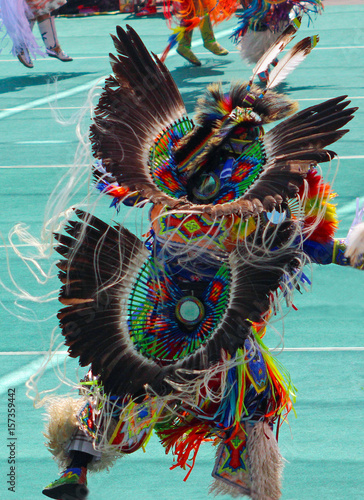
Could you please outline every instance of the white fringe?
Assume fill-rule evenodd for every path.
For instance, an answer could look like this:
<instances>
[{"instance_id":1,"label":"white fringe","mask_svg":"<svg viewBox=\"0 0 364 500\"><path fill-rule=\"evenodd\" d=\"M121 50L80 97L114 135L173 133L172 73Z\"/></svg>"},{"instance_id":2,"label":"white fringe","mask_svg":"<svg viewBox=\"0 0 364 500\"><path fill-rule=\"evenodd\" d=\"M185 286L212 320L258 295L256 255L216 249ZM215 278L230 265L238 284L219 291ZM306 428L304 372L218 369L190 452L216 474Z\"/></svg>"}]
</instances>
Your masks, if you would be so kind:
<instances>
[{"instance_id":1,"label":"white fringe","mask_svg":"<svg viewBox=\"0 0 364 500\"><path fill-rule=\"evenodd\" d=\"M85 398L74 399L70 397L62 398L52 398L48 403L46 416L47 420L46 427L44 434L47 440L45 444L48 449L52 454L60 469L63 470L70 466L71 459L68 450L69 443L74 433L79 427L77 419L77 415L86 402ZM101 448L102 454L101 458L97 458L88 464L88 472L99 472L103 470L109 470L114 464L117 459L124 455L114 447L110 446Z\"/></svg>"},{"instance_id":2,"label":"white fringe","mask_svg":"<svg viewBox=\"0 0 364 500\"><path fill-rule=\"evenodd\" d=\"M13 43L11 51L14 56L16 56L20 49L27 48L31 55L35 58L37 54L43 56L45 55L38 44L32 32L29 20L34 17L31 10L25 1L26 0L0 0L1 31L5 27L5 33L3 36L2 40L8 35Z\"/></svg>"},{"instance_id":3,"label":"white fringe","mask_svg":"<svg viewBox=\"0 0 364 500\"><path fill-rule=\"evenodd\" d=\"M258 422L252 426L247 425L247 446L250 465L251 487L251 496L252 500L278 500L281 496L281 478L283 470L283 462L282 457L279 451L278 444L270 427L266 422Z\"/></svg>"},{"instance_id":4,"label":"white fringe","mask_svg":"<svg viewBox=\"0 0 364 500\"><path fill-rule=\"evenodd\" d=\"M214 480L210 487L209 492L211 494L215 496L222 495L228 495L234 498L240 498L246 495L242 495L241 490L239 489L231 483L232 484L229 484L217 479L214 479Z\"/></svg>"},{"instance_id":5,"label":"white fringe","mask_svg":"<svg viewBox=\"0 0 364 500\"><path fill-rule=\"evenodd\" d=\"M76 399L69 397L65 398L52 398L47 405L46 419L47 419L44 435L47 440L45 444L48 449L52 454L60 469L65 469L70 463L70 458L67 450L67 446L73 434L78 428L78 424L76 416L85 403L85 399Z\"/></svg>"}]
</instances>

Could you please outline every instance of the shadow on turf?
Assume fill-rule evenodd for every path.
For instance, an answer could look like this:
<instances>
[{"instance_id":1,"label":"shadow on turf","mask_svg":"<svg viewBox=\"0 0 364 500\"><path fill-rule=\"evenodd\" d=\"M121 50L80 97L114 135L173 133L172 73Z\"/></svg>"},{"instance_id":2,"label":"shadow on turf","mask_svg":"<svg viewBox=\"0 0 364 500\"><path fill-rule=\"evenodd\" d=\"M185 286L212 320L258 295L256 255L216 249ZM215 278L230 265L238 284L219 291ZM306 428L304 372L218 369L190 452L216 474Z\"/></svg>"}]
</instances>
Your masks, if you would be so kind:
<instances>
[{"instance_id":1,"label":"shadow on turf","mask_svg":"<svg viewBox=\"0 0 364 500\"><path fill-rule=\"evenodd\" d=\"M280 84L272 90L276 91L274 92L283 93L289 95L291 92L296 91L311 91L314 89L320 88L327 89L335 87L332 85L328 85L326 84L321 86L319 85L295 86L291 86L289 83L285 82ZM260 87L264 88L261 84ZM290 97L294 100L293 96ZM325 101L324 97L322 100Z\"/></svg>"},{"instance_id":2,"label":"shadow on turf","mask_svg":"<svg viewBox=\"0 0 364 500\"><path fill-rule=\"evenodd\" d=\"M191 83L191 78L212 77L212 81L217 76L224 75L225 67L232 63L231 59L226 59L226 56L223 60L219 60L208 58L209 59L204 58L204 53L202 57L199 53L199 58L201 59L202 65L197 67L189 63L179 55L179 67L170 71L179 88L180 87ZM206 57L210 53L206 51Z\"/></svg>"},{"instance_id":3,"label":"shadow on turf","mask_svg":"<svg viewBox=\"0 0 364 500\"><path fill-rule=\"evenodd\" d=\"M124 18L125 21L129 21L141 19L158 19L165 19L163 12L157 12L156 14L141 16L137 16L136 13L128 13Z\"/></svg>"},{"instance_id":4,"label":"shadow on turf","mask_svg":"<svg viewBox=\"0 0 364 500\"><path fill-rule=\"evenodd\" d=\"M221 81L223 88L227 91L230 85L230 81L223 80L224 75L225 67L231 63L231 60L225 58L222 60L210 59L205 59L199 55L203 66L197 67L190 65L181 58L180 67L170 71L179 89L193 86L193 90L187 92L183 90L182 93L187 112L190 113L194 112L197 99L204 94L206 88L209 83ZM288 82L284 82L274 88L274 92L289 94L295 91L309 91L320 86L317 85L307 86L291 86ZM248 79L236 75L234 81L243 82ZM259 83L258 79L254 82L263 90L266 85ZM328 84L321 87L328 88ZM198 81L198 79L203 79L203 81Z\"/></svg>"},{"instance_id":5,"label":"shadow on turf","mask_svg":"<svg viewBox=\"0 0 364 500\"><path fill-rule=\"evenodd\" d=\"M17 91L19 91L27 87L31 87L41 85L53 84L58 81L65 80L81 76L97 74L93 72L52 72L54 73L32 74L30 73L26 75L9 77L0 80L0 94Z\"/></svg>"},{"instance_id":6,"label":"shadow on turf","mask_svg":"<svg viewBox=\"0 0 364 500\"><path fill-rule=\"evenodd\" d=\"M193 87L193 90L187 92L182 90L183 99L188 113L193 112L194 110L197 99L202 96L207 86L213 82L221 82L224 88L230 83L225 80L221 80L224 75L225 67L231 63L231 60L224 58L224 60L209 59L205 59L199 55L200 58L203 66L197 67L191 65L180 56L180 67L170 71L180 91L184 87ZM196 80L203 77L204 81L198 81ZM209 55L207 51L205 55Z\"/></svg>"}]
</instances>

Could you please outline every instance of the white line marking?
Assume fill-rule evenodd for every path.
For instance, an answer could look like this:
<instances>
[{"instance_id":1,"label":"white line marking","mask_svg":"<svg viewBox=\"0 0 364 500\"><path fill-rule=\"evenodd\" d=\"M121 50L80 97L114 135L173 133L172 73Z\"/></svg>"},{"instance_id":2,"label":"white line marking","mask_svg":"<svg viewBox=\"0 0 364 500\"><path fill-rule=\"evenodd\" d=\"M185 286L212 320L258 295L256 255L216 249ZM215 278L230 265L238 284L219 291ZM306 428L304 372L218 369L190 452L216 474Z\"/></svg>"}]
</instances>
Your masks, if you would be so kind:
<instances>
[{"instance_id":1,"label":"white line marking","mask_svg":"<svg viewBox=\"0 0 364 500\"><path fill-rule=\"evenodd\" d=\"M60 106L58 107L52 106L52 109L54 110L58 110L75 109L84 109L84 106ZM35 109L40 110L50 110L50 109L49 105L48 107L38 107ZM7 111L12 109L14 108L0 108L0 111Z\"/></svg>"},{"instance_id":2,"label":"white line marking","mask_svg":"<svg viewBox=\"0 0 364 500\"><path fill-rule=\"evenodd\" d=\"M337 347L323 347L294 347L292 348L286 347L282 349L278 347L276 348L269 348L270 351L305 352L349 352L364 351L364 346ZM4 351L0 352L0 356L28 356L32 355L43 356L49 353L47 351ZM52 353L52 356L56 356L65 357L68 355L68 351L56 351Z\"/></svg>"},{"instance_id":3,"label":"white line marking","mask_svg":"<svg viewBox=\"0 0 364 500\"><path fill-rule=\"evenodd\" d=\"M18 141L14 143L17 144L21 144L25 145L30 144L60 144L69 143L73 141L59 140L47 140L41 141L37 140L39 141Z\"/></svg>"},{"instance_id":4,"label":"white line marking","mask_svg":"<svg viewBox=\"0 0 364 500\"><path fill-rule=\"evenodd\" d=\"M0 112L0 120L21 112L28 110L33 109L38 106L41 106L45 104L60 100L67 97L81 93L81 92L89 90L96 85L102 85L104 81L109 75L105 75L107 76L102 76L85 84L76 87L50 96L32 101L22 105L11 108L5 111ZM218 39L223 37L231 33L231 29L227 30L224 30L218 33L215 33L215 38ZM203 39L196 41L192 43L192 47L199 46L203 44ZM170 57L176 55L176 51L172 50L167 56Z\"/></svg>"},{"instance_id":5,"label":"white line marking","mask_svg":"<svg viewBox=\"0 0 364 500\"><path fill-rule=\"evenodd\" d=\"M0 379L0 395L7 393L8 389L14 387L24 384L27 380L38 371L46 360L45 356L41 356L26 365L20 369L16 370ZM288 348L280 349L278 348L270 349L270 351L279 353L290 352L355 352L364 351L364 347L303 347L301 348ZM47 371L66 359L68 353L65 351L58 351L47 364L43 371ZM43 351L33 351L32 353L28 351L22 352L0 352L0 355L10 356L11 355L27 355L31 354L38 355Z\"/></svg>"},{"instance_id":6,"label":"white line marking","mask_svg":"<svg viewBox=\"0 0 364 500\"><path fill-rule=\"evenodd\" d=\"M49 351L2 351L4 352L0 352L0 356L21 356L36 355L40 356L40 355L44 356L44 355L48 354ZM68 351L56 351L52 353L52 357L54 355L60 356L64 356L66 355Z\"/></svg>"},{"instance_id":7,"label":"white line marking","mask_svg":"<svg viewBox=\"0 0 364 500\"><path fill-rule=\"evenodd\" d=\"M364 347L304 347L300 348L296 347L298 348L285 348L281 349L279 348L269 349L270 351L277 352L275 351L282 352L341 352L360 351L364 351Z\"/></svg>"},{"instance_id":8,"label":"white line marking","mask_svg":"<svg viewBox=\"0 0 364 500\"><path fill-rule=\"evenodd\" d=\"M60 165L22 165L4 166L0 166L0 169L27 169L38 168L42 169L53 168L62 168L69 169L74 165L70 164L62 164ZM85 164L86 165L80 165L79 167L85 168L90 166Z\"/></svg>"},{"instance_id":9,"label":"white line marking","mask_svg":"<svg viewBox=\"0 0 364 500\"><path fill-rule=\"evenodd\" d=\"M41 106L48 103L60 100L67 97L81 93L81 92L89 90L96 85L101 85L103 82L109 75L105 75L98 78L87 83L51 96L35 100L23 105L18 106L0 112L0 120L21 112L36 108L37 106ZM232 32L232 27L215 33L215 37L217 40L226 36L230 36ZM192 48L203 45L203 39L192 41ZM361 46L349 46L345 47L331 47L327 49L333 49L364 48ZM174 49L169 52L167 57L171 57L177 54L176 50ZM325 49L327 48L322 47L321 49Z\"/></svg>"},{"instance_id":10,"label":"white line marking","mask_svg":"<svg viewBox=\"0 0 364 500\"><path fill-rule=\"evenodd\" d=\"M42 356L29 363L23 367L5 376L0 379L0 395L6 393L7 393L8 389L14 387L24 384L27 380L39 370L45 362L46 358ZM66 358L66 354L60 353L62 355L55 356L50 359L44 369L46 371L52 368L62 361Z\"/></svg>"},{"instance_id":11,"label":"white line marking","mask_svg":"<svg viewBox=\"0 0 364 500\"><path fill-rule=\"evenodd\" d=\"M364 46L345 46L319 47L315 47L315 52L319 51L332 50L360 50L364 49ZM103 59L107 59L110 57L107 55L102 55L98 56L81 56L77 57L73 56L73 60L78 61L82 60ZM222 38L232 33L232 29L228 30L225 30L221 32L215 32L215 38L217 39ZM9 62L18 64L18 60L14 58L10 59L0 59L0 63L9 63ZM194 42L192 42L192 47L196 47L204 43L201 41L197 40ZM37 59L37 63L42 62L49 61L49 57ZM240 53L240 50L229 50L230 54ZM171 50L168 57L175 55L175 51ZM289 50L287 49L281 52L286 52ZM206 52L202 52L201 55L206 54Z\"/></svg>"},{"instance_id":12,"label":"white line marking","mask_svg":"<svg viewBox=\"0 0 364 500\"><path fill-rule=\"evenodd\" d=\"M36 169L41 168L39 169L56 168L64 168L68 169L73 167L73 164L61 164L59 165L7 165L1 166L0 164L0 169L32 169L32 168ZM364 159L364 155L353 155L349 156L341 156L338 158L336 157L332 160L355 160ZM85 168L89 167L89 165L87 164L82 164L84 165L80 165L80 167Z\"/></svg>"},{"instance_id":13,"label":"white line marking","mask_svg":"<svg viewBox=\"0 0 364 500\"><path fill-rule=\"evenodd\" d=\"M98 59L108 59L108 56L103 55L101 56L84 56L76 57L72 56L73 58L73 60L79 60ZM0 59L0 63L5 63L14 62L18 63L18 60L15 58L11 58L13 59ZM36 59L36 63L48 61L51 60L47 57L43 58Z\"/></svg>"},{"instance_id":14,"label":"white line marking","mask_svg":"<svg viewBox=\"0 0 364 500\"><path fill-rule=\"evenodd\" d=\"M39 106L66 98L80 93L84 91L88 91L94 86L103 84L105 77L100 77L85 84L80 85L62 92L32 101L22 105L11 108L6 111L0 112L0 119L3 119L21 112L32 109Z\"/></svg>"}]
</instances>

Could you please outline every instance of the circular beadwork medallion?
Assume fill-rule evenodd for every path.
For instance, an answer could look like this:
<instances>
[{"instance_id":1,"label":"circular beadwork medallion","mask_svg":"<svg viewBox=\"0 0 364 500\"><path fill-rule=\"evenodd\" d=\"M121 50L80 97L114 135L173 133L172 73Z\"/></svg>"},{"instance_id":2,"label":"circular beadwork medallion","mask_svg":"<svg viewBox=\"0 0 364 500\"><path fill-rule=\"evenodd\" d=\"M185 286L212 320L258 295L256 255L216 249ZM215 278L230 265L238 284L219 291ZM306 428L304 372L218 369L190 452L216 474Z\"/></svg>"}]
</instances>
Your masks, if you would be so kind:
<instances>
[{"instance_id":1,"label":"circular beadwork medallion","mask_svg":"<svg viewBox=\"0 0 364 500\"><path fill-rule=\"evenodd\" d=\"M219 177L213 173L201 174L201 181L199 186L194 188L193 191L194 196L199 200L208 200L214 197L219 191L221 183Z\"/></svg>"},{"instance_id":2,"label":"circular beadwork medallion","mask_svg":"<svg viewBox=\"0 0 364 500\"><path fill-rule=\"evenodd\" d=\"M183 324L187 326L193 326L198 324L204 317L205 310L202 302L197 298L193 296L185 296L178 301L176 305L175 311L177 319Z\"/></svg>"}]
</instances>

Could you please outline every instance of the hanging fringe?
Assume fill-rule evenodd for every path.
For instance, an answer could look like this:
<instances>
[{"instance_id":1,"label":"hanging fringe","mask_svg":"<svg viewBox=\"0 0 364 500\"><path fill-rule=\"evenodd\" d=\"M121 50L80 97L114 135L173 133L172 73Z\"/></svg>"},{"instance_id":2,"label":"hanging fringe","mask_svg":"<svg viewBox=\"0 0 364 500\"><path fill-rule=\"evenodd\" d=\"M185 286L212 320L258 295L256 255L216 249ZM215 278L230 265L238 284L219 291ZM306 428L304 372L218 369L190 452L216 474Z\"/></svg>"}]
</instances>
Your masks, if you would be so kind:
<instances>
[{"instance_id":1,"label":"hanging fringe","mask_svg":"<svg viewBox=\"0 0 364 500\"><path fill-rule=\"evenodd\" d=\"M283 462L282 457L279 451L278 444L275 438L271 427L267 422L261 421L251 426L247 426L247 444L249 460L251 484L251 496L252 500L278 500L281 496L281 478L283 470Z\"/></svg>"},{"instance_id":2,"label":"hanging fringe","mask_svg":"<svg viewBox=\"0 0 364 500\"><path fill-rule=\"evenodd\" d=\"M190 469L184 479L186 482L193 469L199 449L203 442L214 441L209 436L211 432L211 428L208 424L202 423L198 423L196 424L185 424L175 428L157 431L157 433L161 440L162 445L166 448L166 453L168 453L171 449L176 463L170 467L170 471L180 466L183 470Z\"/></svg>"},{"instance_id":3,"label":"hanging fringe","mask_svg":"<svg viewBox=\"0 0 364 500\"><path fill-rule=\"evenodd\" d=\"M4 27L5 28L3 38L3 40L7 34L9 36L13 44L11 51L14 56L18 54L20 50L28 49L28 50L32 57L36 58L37 54L44 57L46 55L41 49L34 36L31 29L29 20L35 17L28 4L23 0L0 0L0 29Z\"/></svg>"}]
</instances>

